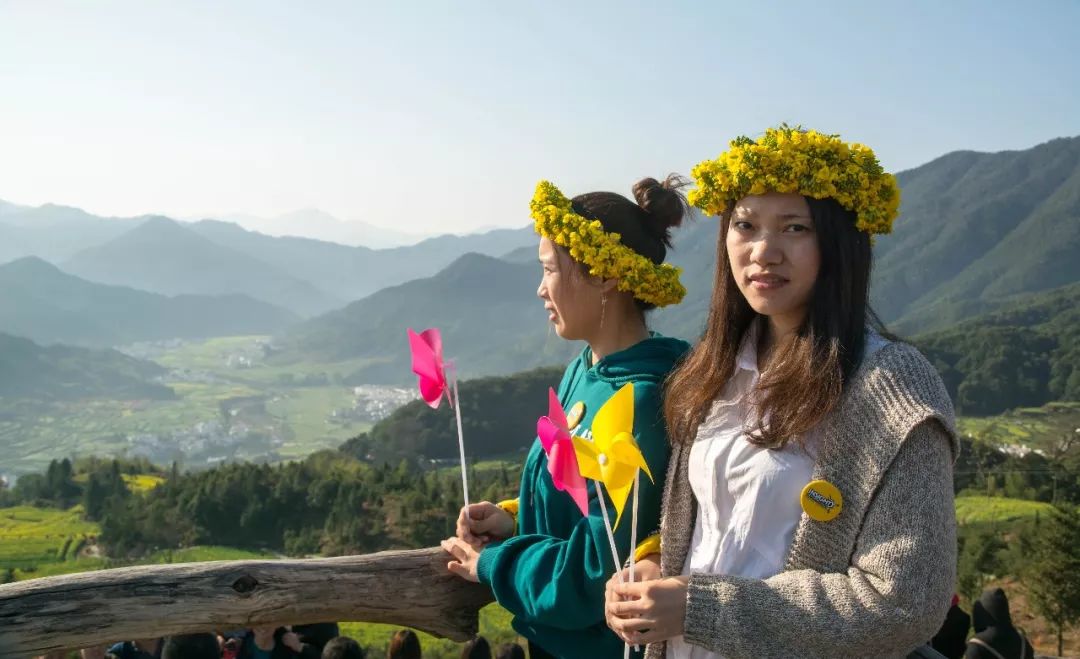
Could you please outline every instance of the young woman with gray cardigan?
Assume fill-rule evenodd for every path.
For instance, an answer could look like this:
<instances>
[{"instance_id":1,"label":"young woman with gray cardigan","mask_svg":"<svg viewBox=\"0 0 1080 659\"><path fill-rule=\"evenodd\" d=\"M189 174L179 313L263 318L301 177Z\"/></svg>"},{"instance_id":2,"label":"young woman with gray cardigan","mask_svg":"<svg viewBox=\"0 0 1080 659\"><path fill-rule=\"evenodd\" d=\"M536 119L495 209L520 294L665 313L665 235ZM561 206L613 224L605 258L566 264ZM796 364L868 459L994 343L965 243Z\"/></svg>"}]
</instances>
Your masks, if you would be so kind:
<instances>
[{"instance_id":1,"label":"young woman with gray cardigan","mask_svg":"<svg viewBox=\"0 0 1080 659\"><path fill-rule=\"evenodd\" d=\"M648 644L648 658L693 659L752 657L904 657L926 643L940 627L954 591L956 550L952 468L958 448L951 402L935 369L917 350L884 334L868 307L872 232L887 232L900 204L894 177L883 172L868 147L842 143L837 137L783 126L755 140L735 139L729 152L694 169L697 187L690 200L721 219L716 279L705 336L667 382L665 412L673 448L665 486L660 537L642 543L636 583L608 582L605 613L609 626L628 644Z\"/></svg>"}]
</instances>

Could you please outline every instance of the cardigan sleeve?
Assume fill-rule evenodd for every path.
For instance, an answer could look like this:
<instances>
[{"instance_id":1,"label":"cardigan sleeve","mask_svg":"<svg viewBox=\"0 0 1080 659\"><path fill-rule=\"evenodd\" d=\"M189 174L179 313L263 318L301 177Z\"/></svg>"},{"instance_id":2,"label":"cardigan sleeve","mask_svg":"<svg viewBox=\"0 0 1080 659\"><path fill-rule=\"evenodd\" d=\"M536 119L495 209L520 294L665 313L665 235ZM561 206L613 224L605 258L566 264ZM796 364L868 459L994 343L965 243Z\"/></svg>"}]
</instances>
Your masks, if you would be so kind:
<instances>
[{"instance_id":1,"label":"cardigan sleeve","mask_svg":"<svg viewBox=\"0 0 1080 659\"><path fill-rule=\"evenodd\" d=\"M951 439L939 422L932 420L917 425L909 434L886 473L868 509L846 573L822 573L807 569L786 571L764 580L722 575L696 574L689 577L684 640L725 656L783 657L902 656L935 635L948 609L955 582L956 548Z\"/></svg>"}]
</instances>

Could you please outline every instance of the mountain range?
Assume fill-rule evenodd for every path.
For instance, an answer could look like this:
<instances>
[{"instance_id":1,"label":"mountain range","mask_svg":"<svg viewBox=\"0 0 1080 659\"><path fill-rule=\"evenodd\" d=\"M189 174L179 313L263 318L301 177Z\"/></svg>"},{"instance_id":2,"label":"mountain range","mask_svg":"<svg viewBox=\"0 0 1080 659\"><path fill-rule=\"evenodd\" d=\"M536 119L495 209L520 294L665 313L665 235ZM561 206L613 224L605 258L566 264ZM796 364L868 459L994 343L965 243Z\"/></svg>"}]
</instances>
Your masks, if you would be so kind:
<instances>
[{"instance_id":1,"label":"mountain range","mask_svg":"<svg viewBox=\"0 0 1080 659\"><path fill-rule=\"evenodd\" d=\"M940 328L998 307L1009 296L1052 289L1080 280L1080 137L1056 139L1027 150L996 153L954 152L897 176L902 192L901 214L891 235L879 238L875 250L874 304L883 319L905 334Z\"/></svg>"},{"instance_id":2,"label":"mountain range","mask_svg":"<svg viewBox=\"0 0 1080 659\"><path fill-rule=\"evenodd\" d=\"M401 381L395 365L402 355L404 327L442 326L449 351L459 358L462 371L470 375L498 374L558 361L572 350L551 334L534 293L539 274L535 261L536 238L529 228L498 230L470 236L439 236L410 246L376 250L302 238L269 236L211 219L186 225L161 217L122 220L99 218L64 207L25 208L0 204L0 243L8 254L35 246L33 235L56 233L57 243L49 248L63 271L92 282L124 286L164 295L244 295L311 319L282 333L283 359L366 357L370 364L354 381ZM901 213L891 233L876 240L872 300L883 321L904 336L915 336L1010 306L1016 298L1080 282L1080 137L1057 139L1026 150L995 153L955 152L897 175L902 191ZM669 261L681 266L688 295L682 304L651 314L650 325L665 333L692 339L701 334L716 265L717 220L694 216L677 233ZM76 250L74 235L99 242ZM4 243L6 236L20 237L21 243Z\"/></svg>"},{"instance_id":3,"label":"mountain range","mask_svg":"<svg viewBox=\"0 0 1080 659\"><path fill-rule=\"evenodd\" d=\"M59 343L106 347L134 342L176 338L194 339L233 335L264 334L277 332L298 321L296 314L243 295L181 295L170 297L125 287L96 284L65 273L38 257L25 257L0 266L0 330L46 344Z\"/></svg>"},{"instance_id":4,"label":"mountain range","mask_svg":"<svg viewBox=\"0 0 1080 659\"><path fill-rule=\"evenodd\" d=\"M1018 297L1051 290L1080 279L1080 138L1055 140L1025 151L992 154L954 153L899 175L904 201L892 234L877 238L872 298L880 317L903 336L916 336L1016 304ZM444 327L447 350L461 357L461 369L472 376L502 374L550 362L571 350L547 332L535 293L539 272L529 246L505 253L505 260L464 257L440 274L378 293L293 329L288 338L293 350L330 358L363 356L399 364L404 344L403 327ZM694 340L700 335L709 304L716 263L717 219L694 215L675 234L675 247L668 260L683 268L682 280L688 291L683 303L650 314L650 326L667 334ZM357 377L387 378L391 373L373 370ZM397 367L395 380L405 380L409 374Z\"/></svg>"},{"instance_id":5,"label":"mountain range","mask_svg":"<svg viewBox=\"0 0 1080 659\"><path fill-rule=\"evenodd\" d=\"M464 253L473 252L496 256L535 242L531 229L497 229L466 236L446 235L429 238L412 245L382 249L346 245L307 238L268 235L245 229L233 223L207 219L189 224L161 216L134 218L101 218L73 208L50 205L29 208L0 201L0 264L31 255L60 266L64 271L98 283L125 286L166 295L194 294L199 295L243 294L308 317L340 307L386 287L434 274Z\"/></svg>"},{"instance_id":6,"label":"mountain range","mask_svg":"<svg viewBox=\"0 0 1080 659\"><path fill-rule=\"evenodd\" d=\"M959 413L973 415L997 414L1009 408L1039 406L1054 400L1080 401L1080 283L1076 283L1033 295L1027 294L997 301L996 310L944 329L917 336L912 340L935 364L942 376Z\"/></svg>"},{"instance_id":7,"label":"mountain range","mask_svg":"<svg viewBox=\"0 0 1080 659\"><path fill-rule=\"evenodd\" d=\"M209 216L215 219L236 224L248 230L276 237L286 236L307 238L351 246L361 246L375 249L409 245L419 242L428 236L378 226L357 220L345 221L319 209L307 208L271 217L263 217L247 214L227 214Z\"/></svg>"},{"instance_id":8,"label":"mountain range","mask_svg":"<svg viewBox=\"0 0 1080 659\"><path fill-rule=\"evenodd\" d=\"M97 397L124 399L170 399L175 397L174 390L151 381L154 377L165 374L165 369L154 363L133 358L112 350L97 350L67 346L41 346L27 339L0 332L0 398L28 398L49 401Z\"/></svg>"},{"instance_id":9,"label":"mountain range","mask_svg":"<svg viewBox=\"0 0 1080 659\"><path fill-rule=\"evenodd\" d=\"M457 360L462 377L513 372L565 361L582 346L560 340L549 328L542 304L535 295L539 269L537 265L509 262L470 252L434 276L391 287L293 328L284 338L282 360L305 359L322 362L366 358L370 363L347 379L356 383L402 383L414 378L406 367L408 353L405 329L441 328L447 358Z\"/></svg>"}]
</instances>

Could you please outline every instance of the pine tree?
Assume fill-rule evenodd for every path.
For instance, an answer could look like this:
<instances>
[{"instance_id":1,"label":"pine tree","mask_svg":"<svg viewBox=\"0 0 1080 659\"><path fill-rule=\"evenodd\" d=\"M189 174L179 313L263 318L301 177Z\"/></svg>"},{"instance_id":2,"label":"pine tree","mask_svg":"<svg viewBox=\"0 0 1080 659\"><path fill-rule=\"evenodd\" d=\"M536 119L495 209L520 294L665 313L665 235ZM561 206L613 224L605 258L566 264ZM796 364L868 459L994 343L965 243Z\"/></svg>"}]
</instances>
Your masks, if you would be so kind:
<instances>
[{"instance_id":1,"label":"pine tree","mask_svg":"<svg viewBox=\"0 0 1080 659\"><path fill-rule=\"evenodd\" d=\"M1028 567L1028 579L1032 602L1039 613L1056 629L1058 642L1057 655L1063 655L1063 631L1080 621L1080 559L1080 508L1058 505L1047 519L1041 521L1035 540L1033 557Z\"/></svg>"}]
</instances>

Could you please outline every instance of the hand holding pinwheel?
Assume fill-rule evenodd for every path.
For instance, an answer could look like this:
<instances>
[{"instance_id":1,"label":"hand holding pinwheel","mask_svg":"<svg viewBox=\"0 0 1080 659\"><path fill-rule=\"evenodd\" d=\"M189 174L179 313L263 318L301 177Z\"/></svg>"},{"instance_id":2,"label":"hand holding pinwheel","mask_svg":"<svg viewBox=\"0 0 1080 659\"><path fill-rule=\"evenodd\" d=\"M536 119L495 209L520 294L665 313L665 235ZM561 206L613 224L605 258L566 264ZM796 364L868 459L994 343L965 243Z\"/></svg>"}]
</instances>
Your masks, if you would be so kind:
<instances>
[{"instance_id":1,"label":"hand holding pinwheel","mask_svg":"<svg viewBox=\"0 0 1080 659\"><path fill-rule=\"evenodd\" d=\"M603 484L616 508L616 520L614 528L610 523L603 495L598 493L616 572L621 582L622 576L613 530L618 524L632 487L634 492L629 553L629 577L632 583L634 579L634 548L637 542L638 489L640 482L640 471L644 470L650 481L655 482L633 435L634 413L634 396L633 383L627 383L608 400L597 413L592 424L593 442L575 437L573 440L582 476ZM624 658L629 657L629 644L624 649Z\"/></svg>"}]
</instances>

